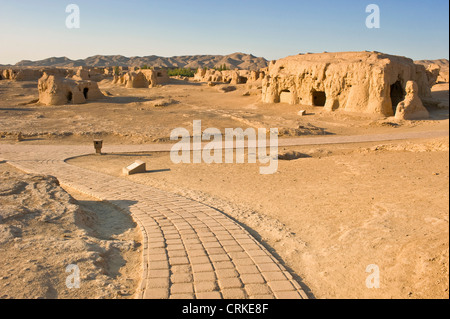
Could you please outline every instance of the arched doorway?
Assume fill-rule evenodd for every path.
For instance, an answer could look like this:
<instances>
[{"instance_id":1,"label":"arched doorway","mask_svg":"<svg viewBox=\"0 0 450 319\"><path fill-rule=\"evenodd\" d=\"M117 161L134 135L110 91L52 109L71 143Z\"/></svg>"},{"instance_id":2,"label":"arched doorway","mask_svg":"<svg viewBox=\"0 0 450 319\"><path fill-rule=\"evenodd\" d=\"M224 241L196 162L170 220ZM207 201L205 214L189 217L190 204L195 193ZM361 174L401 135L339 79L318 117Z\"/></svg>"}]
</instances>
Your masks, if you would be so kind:
<instances>
[{"instance_id":1,"label":"arched doorway","mask_svg":"<svg viewBox=\"0 0 450 319\"><path fill-rule=\"evenodd\" d=\"M404 100L405 96L405 93L403 89L402 85L400 81L396 81L390 88L390 96L392 104L392 107L394 115L396 114L397 106L400 102Z\"/></svg>"},{"instance_id":2,"label":"arched doorway","mask_svg":"<svg viewBox=\"0 0 450 319\"><path fill-rule=\"evenodd\" d=\"M83 94L86 100L88 99L88 96L89 88L84 88L83 90Z\"/></svg>"},{"instance_id":3,"label":"arched doorway","mask_svg":"<svg viewBox=\"0 0 450 319\"><path fill-rule=\"evenodd\" d=\"M66 94L67 102L68 103L72 103L72 100L73 96L71 91L70 91Z\"/></svg>"}]
</instances>

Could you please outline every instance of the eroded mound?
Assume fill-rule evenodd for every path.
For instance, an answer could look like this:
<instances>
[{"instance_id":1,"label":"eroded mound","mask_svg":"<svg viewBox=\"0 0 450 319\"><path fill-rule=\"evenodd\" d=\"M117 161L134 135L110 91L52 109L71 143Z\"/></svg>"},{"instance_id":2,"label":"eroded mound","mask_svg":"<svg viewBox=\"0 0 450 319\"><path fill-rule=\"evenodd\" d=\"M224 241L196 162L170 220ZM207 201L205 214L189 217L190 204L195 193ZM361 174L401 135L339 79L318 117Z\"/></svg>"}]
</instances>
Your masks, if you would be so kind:
<instances>
[{"instance_id":1,"label":"eroded mound","mask_svg":"<svg viewBox=\"0 0 450 319\"><path fill-rule=\"evenodd\" d=\"M56 178L49 176L27 175L19 173L2 172L0 179L0 298L101 298L132 297L138 279L127 277L126 265L130 255L139 256L139 245L135 240L135 226L131 219L111 207L105 211L105 204L92 202L78 202L62 188ZM79 288L70 288L76 283L73 268L66 268L74 264L79 270ZM113 217L119 218L122 225L115 228L111 221ZM112 227L107 233L102 229L101 225Z\"/></svg>"}]
</instances>

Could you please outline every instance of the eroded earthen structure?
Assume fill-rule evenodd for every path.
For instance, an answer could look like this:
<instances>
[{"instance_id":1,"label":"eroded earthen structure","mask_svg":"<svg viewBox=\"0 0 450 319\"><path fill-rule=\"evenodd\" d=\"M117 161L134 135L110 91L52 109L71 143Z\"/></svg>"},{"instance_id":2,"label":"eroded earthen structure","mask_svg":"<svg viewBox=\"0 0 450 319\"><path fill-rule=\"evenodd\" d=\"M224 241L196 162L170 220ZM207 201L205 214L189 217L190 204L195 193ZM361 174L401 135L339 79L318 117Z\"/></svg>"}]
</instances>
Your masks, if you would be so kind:
<instances>
[{"instance_id":1,"label":"eroded earthen structure","mask_svg":"<svg viewBox=\"0 0 450 319\"><path fill-rule=\"evenodd\" d=\"M254 85L261 84L262 80L265 75L264 71L235 70L227 70L221 71L213 69L205 69L199 68L196 73L194 77L194 81L201 82L219 82L228 83L232 85L243 84Z\"/></svg>"},{"instance_id":2,"label":"eroded earthen structure","mask_svg":"<svg viewBox=\"0 0 450 319\"><path fill-rule=\"evenodd\" d=\"M79 81L67 78L63 78L45 73L38 81L39 99L39 103L46 105L82 104L89 100L96 100L104 97L103 93L99 90L97 83L93 81Z\"/></svg>"},{"instance_id":3,"label":"eroded earthen structure","mask_svg":"<svg viewBox=\"0 0 450 319\"><path fill-rule=\"evenodd\" d=\"M169 82L170 78L169 78L167 70L161 69L140 69L127 72L120 75L115 75L113 81L114 85L115 84L123 85L128 88L149 88Z\"/></svg>"},{"instance_id":4,"label":"eroded earthen structure","mask_svg":"<svg viewBox=\"0 0 450 319\"><path fill-rule=\"evenodd\" d=\"M315 106L321 106L330 111L339 110L385 116L392 116L396 114L399 103L403 101L402 108L407 108L411 105L405 98L427 98L431 98L431 92L425 66L417 65L409 58L384 54L376 52L342 52L338 53L306 54L287 57L270 63L268 72L262 81L262 101L266 103L280 103L299 104ZM407 92L407 85L415 87ZM412 84L408 84L411 80Z\"/></svg>"}]
</instances>

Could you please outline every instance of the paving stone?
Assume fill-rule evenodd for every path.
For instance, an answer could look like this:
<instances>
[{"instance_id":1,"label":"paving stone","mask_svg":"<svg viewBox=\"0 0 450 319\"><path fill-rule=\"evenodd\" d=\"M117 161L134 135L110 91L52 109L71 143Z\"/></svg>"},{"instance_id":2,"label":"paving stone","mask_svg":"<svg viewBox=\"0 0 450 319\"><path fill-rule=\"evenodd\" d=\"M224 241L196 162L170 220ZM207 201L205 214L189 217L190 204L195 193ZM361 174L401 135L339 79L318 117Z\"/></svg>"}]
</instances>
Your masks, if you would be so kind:
<instances>
[{"instance_id":1,"label":"paving stone","mask_svg":"<svg viewBox=\"0 0 450 319\"><path fill-rule=\"evenodd\" d=\"M200 239L202 243L218 242L216 237L214 236L209 237L205 237L199 236Z\"/></svg>"},{"instance_id":2,"label":"paving stone","mask_svg":"<svg viewBox=\"0 0 450 319\"><path fill-rule=\"evenodd\" d=\"M157 288L155 289L146 289L143 296L144 299L168 299L169 297L169 290L167 289L161 288Z\"/></svg>"},{"instance_id":3,"label":"paving stone","mask_svg":"<svg viewBox=\"0 0 450 319\"><path fill-rule=\"evenodd\" d=\"M171 251L173 250L168 250L168 252L169 258L178 257L187 257L187 255L186 251L182 250L177 250Z\"/></svg>"},{"instance_id":4,"label":"paving stone","mask_svg":"<svg viewBox=\"0 0 450 319\"><path fill-rule=\"evenodd\" d=\"M206 256L190 257L190 260L191 264L205 264L210 263L210 259L205 255Z\"/></svg>"},{"instance_id":5,"label":"paving stone","mask_svg":"<svg viewBox=\"0 0 450 319\"><path fill-rule=\"evenodd\" d=\"M195 298L194 294L171 294L170 297L170 299L175 299L173 300L177 299L182 300L191 299L195 299Z\"/></svg>"},{"instance_id":6,"label":"paving stone","mask_svg":"<svg viewBox=\"0 0 450 319\"><path fill-rule=\"evenodd\" d=\"M242 289L223 289L221 292L224 299L246 299L246 294L244 290Z\"/></svg>"},{"instance_id":7,"label":"paving stone","mask_svg":"<svg viewBox=\"0 0 450 319\"><path fill-rule=\"evenodd\" d=\"M168 258L166 254L149 254L148 258L149 258L150 261L167 261Z\"/></svg>"},{"instance_id":8,"label":"paving stone","mask_svg":"<svg viewBox=\"0 0 450 319\"><path fill-rule=\"evenodd\" d=\"M237 265L237 269L240 274L258 274L260 273L257 267L255 266L243 266Z\"/></svg>"},{"instance_id":9,"label":"paving stone","mask_svg":"<svg viewBox=\"0 0 450 319\"><path fill-rule=\"evenodd\" d=\"M208 271L210 272L204 272L194 273L193 275L194 279L194 283L205 282L212 282L216 281L216 274L212 271Z\"/></svg>"},{"instance_id":10,"label":"paving stone","mask_svg":"<svg viewBox=\"0 0 450 319\"><path fill-rule=\"evenodd\" d=\"M293 285L287 280L283 281L269 281L268 283L273 292L288 291L295 291L295 289Z\"/></svg>"},{"instance_id":11,"label":"paving stone","mask_svg":"<svg viewBox=\"0 0 450 319\"><path fill-rule=\"evenodd\" d=\"M239 276L238 272L234 269L217 269L216 272L217 276L219 279L226 278L238 278Z\"/></svg>"},{"instance_id":12,"label":"paving stone","mask_svg":"<svg viewBox=\"0 0 450 319\"><path fill-rule=\"evenodd\" d=\"M165 277L169 278L169 270L152 270L148 272L147 276L150 278L165 278Z\"/></svg>"},{"instance_id":13,"label":"paving stone","mask_svg":"<svg viewBox=\"0 0 450 319\"><path fill-rule=\"evenodd\" d=\"M252 256L252 260L253 259L255 263L260 264L268 263L272 263L274 262L272 258L266 255L267 256Z\"/></svg>"},{"instance_id":14,"label":"paving stone","mask_svg":"<svg viewBox=\"0 0 450 319\"><path fill-rule=\"evenodd\" d=\"M190 264L188 258L184 257L171 257L173 258L169 258L169 264L172 265L188 265Z\"/></svg>"},{"instance_id":15,"label":"paving stone","mask_svg":"<svg viewBox=\"0 0 450 319\"><path fill-rule=\"evenodd\" d=\"M244 287L240 279L238 278L223 278L221 279L219 275L218 283L221 289L238 288Z\"/></svg>"},{"instance_id":16,"label":"paving stone","mask_svg":"<svg viewBox=\"0 0 450 319\"><path fill-rule=\"evenodd\" d=\"M171 275L170 280L173 283L191 283L193 282L193 278L192 274L188 273L176 273Z\"/></svg>"},{"instance_id":17,"label":"paving stone","mask_svg":"<svg viewBox=\"0 0 450 319\"><path fill-rule=\"evenodd\" d=\"M196 293L203 292L211 292L216 291L218 290L218 286L216 282L214 281L203 281L205 282L200 282L194 283L194 289Z\"/></svg>"},{"instance_id":18,"label":"paving stone","mask_svg":"<svg viewBox=\"0 0 450 319\"><path fill-rule=\"evenodd\" d=\"M160 288L164 288L168 289L169 287L169 278L167 277L163 277L161 278L151 278L146 280L146 287L147 289Z\"/></svg>"},{"instance_id":19,"label":"paving stone","mask_svg":"<svg viewBox=\"0 0 450 319\"><path fill-rule=\"evenodd\" d=\"M302 298L298 292L294 291L275 291L274 293L276 298L281 299L302 299Z\"/></svg>"},{"instance_id":20,"label":"paving stone","mask_svg":"<svg viewBox=\"0 0 450 319\"><path fill-rule=\"evenodd\" d=\"M228 261L231 259L226 255L210 255L209 257L211 261L216 262L224 261Z\"/></svg>"},{"instance_id":21,"label":"paving stone","mask_svg":"<svg viewBox=\"0 0 450 319\"><path fill-rule=\"evenodd\" d=\"M267 280L265 281L283 281L287 279L285 275L281 272L262 272L263 277Z\"/></svg>"},{"instance_id":22,"label":"paving stone","mask_svg":"<svg viewBox=\"0 0 450 319\"><path fill-rule=\"evenodd\" d=\"M207 254L205 250L204 249L200 249L192 250L191 249L187 250L188 252L189 258L196 257L207 256Z\"/></svg>"},{"instance_id":23,"label":"paving stone","mask_svg":"<svg viewBox=\"0 0 450 319\"><path fill-rule=\"evenodd\" d=\"M222 299L222 294L221 296L220 292L214 291L210 292L200 292L196 294L197 299L201 299L205 300L210 299L216 300L218 299Z\"/></svg>"},{"instance_id":24,"label":"paving stone","mask_svg":"<svg viewBox=\"0 0 450 319\"><path fill-rule=\"evenodd\" d=\"M203 245L206 249L211 248L222 248L221 244L220 243L216 241L217 242L204 242Z\"/></svg>"},{"instance_id":25,"label":"paving stone","mask_svg":"<svg viewBox=\"0 0 450 319\"><path fill-rule=\"evenodd\" d=\"M264 250L260 249L256 249L254 250L246 250L246 252L249 256L253 258L254 257L263 256L267 256L267 254Z\"/></svg>"},{"instance_id":26,"label":"paving stone","mask_svg":"<svg viewBox=\"0 0 450 319\"><path fill-rule=\"evenodd\" d=\"M166 246L164 242L149 242L148 245L149 249L158 248L165 248Z\"/></svg>"},{"instance_id":27,"label":"paving stone","mask_svg":"<svg viewBox=\"0 0 450 319\"><path fill-rule=\"evenodd\" d=\"M172 265L170 269L172 273L190 273L192 270L190 265Z\"/></svg>"},{"instance_id":28,"label":"paving stone","mask_svg":"<svg viewBox=\"0 0 450 319\"><path fill-rule=\"evenodd\" d=\"M280 269L277 264L276 264L273 262L271 263L258 264L258 268L263 272L275 272L280 271Z\"/></svg>"},{"instance_id":29,"label":"paving stone","mask_svg":"<svg viewBox=\"0 0 450 319\"><path fill-rule=\"evenodd\" d=\"M180 239L166 239L166 243L168 246L173 245L183 245L183 241Z\"/></svg>"},{"instance_id":30,"label":"paving stone","mask_svg":"<svg viewBox=\"0 0 450 319\"><path fill-rule=\"evenodd\" d=\"M186 243L185 248L187 251L194 250L198 250L203 249L203 246L200 244L187 244Z\"/></svg>"},{"instance_id":31,"label":"paving stone","mask_svg":"<svg viewBox=\"0 0 450 319\"><path fill-rule=\"evenodd\" d=\"M162 255L166 254L166 249L164 248L155 248L150 250L149 251L149 255Z\"/></svg>"},{"instance_id":32,"label":"paving stone","mask_svg":"<svg viewBox=\"0 0 450 319\"><path fill-rule=\"evenodd\" d=\"M264 300L276 299L275 298L273 294L268 294L266 295L253 295L249 297L249 299Z\"/></svg>"},{"instance_id":33,"label":"paving stone","mask_svg":"<svg viewBox=\"0 0 450 319\"><path fill-rule=\"evenodd\" d=\"M248 295L266 295L271 294L271 291L267 285L263 284L247 284L249 285L245 285L245 290L247 291Z\"/></svg>"},{"instance_id":34,"label":"paving stone","mask_svg":"<svg viewBox=\"0 0 450 319\"><path fill-rule=\"evenodd\" d=\"M152 262L151 260L148 264L149 269L152 270L164 270L169 269L169 265L167 261L158 261Z\"/></svg>"},{"instance_id":35,"label":"paving stone","mask_svg":"<svg viewBox=\"0 0 450 319\"><path fill-rule=\"evenodd\" d=\"M255 265L255 264L252 259L248 258L243 258L241 259L233 259L233 263L238 266L250 266Z\"/></svg>"},{"instance_id":36,"label":"paving stone","mask_svg":"<svg viewBox=\"0 0 450 319\"><path fill-rule=\"evenodd\" d=\"M170 288L171 295L172 294L189 294L194 292L192 283L174 283Z\"/></svg>"},{"instance_id":37,"label":"paving stone","mask_svg":"<svg viewBox=\"0 0 450 319\"><path fill-rule=\"evenodd\" d=\"M213 267L211 263L207 263L209 264L194 264L190 266L192 266L192 270L194 273L201 272L208 272L213 271Z\"/></svg>"},{"instance_id":38,"label":"paving stone","mask_svg":"<svg viewBox=\"0 0 450 319\"><path fill-rule=\"evenodd\" d=\"M252 284L264 284L265 282L264 278L259 274L241 274L240 278L245 285Z\"/></svg>"},{"instance_id":39,"label":"paving stone","mask_svg":"<svg viewBox=\"0 0 450 319\"><path fill-rule=\"evenodd\" d=\"M235 265L232 262L228 261L220 261L218 262L213 262L213 265L216 270L229 269L235 269Z\"/></svg>"},{"instance_id":40,"label":"paving stone","mask_svg":"<svg viewBox=\"0 0 450 319\"><path fill-rule=\"evenodd\" d=\"M185 245L196 244L201 244L201 241L198 239L187 239L185 240L184 241Z\"/></svg>"},{"instance_id":41,"label":"paving stone","mask_svg":"<svg viewBox=\"0 0 450 319\"><path fill-rule=\"evenodd\" d=\"M232 260L241 259L246 259L251 257L245 252L230 252L229 255L232 259Z\"/></svg>"},{"instance_id":42,"label":"paving stone","mask_svg":"<svg viewBox=\"0 0 450 319\"><path fill-rule=\"evenodd\" d=\"M227 254L225 250L222 248L209 248L207 249L208 255L225 255Z\"/></svg>"},{"instance_id":43,"label":"paving stone","mask_svg":"<svg viewBox=\"0 0 450 319\"><path fill-rule=\"evenodd\" d=\"M239 245L234 245L232 246L224 246L224 250L229 254L233 252L242 252L244 251L242 247Z\"/></svg>"}]
</instances>

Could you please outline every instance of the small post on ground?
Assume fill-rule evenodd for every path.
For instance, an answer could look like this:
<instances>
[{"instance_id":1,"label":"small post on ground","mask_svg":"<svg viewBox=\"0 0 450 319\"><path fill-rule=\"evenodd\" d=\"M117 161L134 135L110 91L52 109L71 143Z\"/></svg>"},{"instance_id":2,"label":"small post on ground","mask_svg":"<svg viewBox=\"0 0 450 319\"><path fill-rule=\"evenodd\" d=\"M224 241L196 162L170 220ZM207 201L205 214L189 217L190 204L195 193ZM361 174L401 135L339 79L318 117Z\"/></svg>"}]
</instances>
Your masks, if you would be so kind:
<instances>
[{"instance_id":1,"label":"small post on ground","mask_svg":"<svg viewBox=\"0 0 450 319\"><path fill-rule=\"evenodd\" d=\"M94 140L94 145L96 152L97 155L102 155L101 151L103 144L103 140Z\"/></svg>"}]
</instances>

